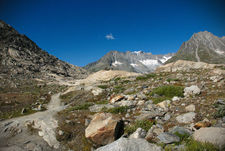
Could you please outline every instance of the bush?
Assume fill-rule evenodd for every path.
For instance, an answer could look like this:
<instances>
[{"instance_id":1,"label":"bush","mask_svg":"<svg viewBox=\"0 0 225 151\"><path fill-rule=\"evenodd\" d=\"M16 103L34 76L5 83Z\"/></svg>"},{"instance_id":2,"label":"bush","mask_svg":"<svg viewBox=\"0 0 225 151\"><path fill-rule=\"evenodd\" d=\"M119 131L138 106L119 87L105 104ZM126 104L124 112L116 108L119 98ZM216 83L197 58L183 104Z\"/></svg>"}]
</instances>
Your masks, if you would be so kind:
<instances>
[{"instance_id":1,"label":"bush","mask_svg":"<svg viewBox=\"0 0 225 151\"><path fill-rule=\"evenodd\" d=\"M122 85L119 85L115 86L113 91L116 93L119 93L124 91L125 89Z\"/></svg>"},{"instance_id":2,"label":"bush","mask_svg":"<svg viewBox=\"0 0 225 151\"><path fill-rule=\"evenodd\" d=\"M78 110L87 110L91 105L92 107L93 103L88 102L80 105L78 105L74 106L70 108L69 107L69 111Z\"/></svg>"},{"instance_id":3,"label":"bush","mask_svg":"<svg viewBox=\"0 0 225 151\"><path fill-rule=\"evenodd\" d=\"M169 82L172 81L179 81L179 79L175 78L169 78L165 81Z\"/></svg>"},{"instance_id":4,"label":"bush","mask_svg":"<svg viewBox=\"0 0 225 151\"><path fill-rule=\"evenodd\" d=\"M218 106L217 110L214 115L215 119L216 118L224 117L225 115L225 105L220 105L222 106Z\"/></svg>"},{"instance_id":5,"label":"bush","mask_svg":"<svg viewBox=\"0 0 225 151\"><path fill-rule=\"evenodd\" d=\"M152 74L147 74L144 76L140 76L136 77L136 80L147 80L147 79L156 77L156 74L150 73Z\"/></svg>"},{"instance_id":6,"label":"bush","mask_svg":"<svg viewBox=\"0 0 225 151\"><path fill-rule=\"evenodd\" d=\"M120 106L122 107L116 107L108 109L104 108L102 110L103 112L107 112L115 114L124 113L126 113L129 108L130 107L124 106Z\"/></svg>"},{"instance_id":7,"label":"bush","mask_svg":"<svg viewBox=\"0 0 225 151\"><path fill-rule=\"evenodd\" d=\"M147 131L154 125L152 124L156 124L155 123L148 120L138 120L140 121L136 121L133 125L127 126L125 128L125 133L130 134L131 134L136 131L136 129L140 127L141 128L145 130L146 131Z\"/></svg>"},{"instance_id":8,"label":"bush","mask_svg":"<svg viewBox=\"0 0 225 151\"><path fill-rule=\"evenodd\" d=\"M109 102L107 100L103 100L101 101L97 101L96 104L107 104Z\"/></svg>"},{"instance_id":9,"label":"bush","mask_svg":"<svg viewBox=\"0 0 225 151\"><path fill-rule=\"evenodd\" d=\"M180 86L168 85L164 86L163 86L153 89L153 90L150 94L152 97L154 94L158 94L157 95L166 97L171 98L175 96L182 97L183 97L183 90L184 88Z\"/></svg>"},{"instance_id":10,"label":"bush","mask_svg":"<svg viewBox=\"0 0 225 151\"><path fill-rule=\"evenodd\" d=\"M215 146L209 143L203 143L196 141L192 139L190 141L186 143L185 150L186 151L219 151L219 149L215 147Z\"/></svg>"},{"instance_id":11,"label":"bush","mask_svg":"<svg viewBox=\"0 0 225 151\"><path fill-rule=\"evenodd\" d=\"M98 85L99 88L103 89L107 89L109 87L106 85Z\"/></svg>"}]
</instances>

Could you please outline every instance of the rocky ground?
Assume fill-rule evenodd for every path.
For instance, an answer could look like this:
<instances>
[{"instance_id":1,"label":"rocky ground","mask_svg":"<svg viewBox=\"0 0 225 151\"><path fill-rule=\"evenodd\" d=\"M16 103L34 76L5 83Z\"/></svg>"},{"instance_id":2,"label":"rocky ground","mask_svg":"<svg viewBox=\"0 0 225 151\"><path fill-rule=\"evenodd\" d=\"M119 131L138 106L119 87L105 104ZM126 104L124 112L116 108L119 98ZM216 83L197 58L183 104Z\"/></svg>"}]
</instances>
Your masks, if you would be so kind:
<instances>
[{"instance_id":1,"label":"rocky ground","mask_svg":"<svg viewBox=\"0 0 225 151\"><path fill-rule=\"evenodd\" d=\"M1 146L3 149L15 146L14 139L19 139L23 135L30 139L21 141L17 147L23 150L28 150L27 146L32 150L72 150L79 151L84 150L113 151L117 150L128 151L134 150L137 151L152 150L156 151L161 150L184 150L188 151L197 150L224 150L225 144L225 71L224 65L211 65L184 61L167 65L160 68L154 73L143 75L130 74L125 76L119 72L115 74L108 71L102 71L96 74L101 80L90 78L94 75L89 76L86 80L67 81L67 88L61 89L61 95L53 95L49 105L47 105L46 111L0 122L1 128L1 142L8 139L8 141ZM13 129L21 125L26 125L21 129ZM30 135L30 131L35 133Z\"/></svg>"},{"instance_id":2,"label":"rocky ground","mask_svg":"<svg viewBox=\"0 0 225 151\"><path fill-rule=\"evenodd\" d=\"M157 72L150 74L135 77L125 78L116 78L103 82L99 83L98 88L92 88L99 93L92 93L95 91L72 91L61 96L62 100L68 103L73 102L70 107L58 113L59 124L58 131L64 132L59 134L57 138L66 148L74 150L92 150L90 149L105 150L137 150L223 150L225 146L225 137L224 133L225 129L225 112L224 108L225 100L225 78L223 66L214 66L206 68L206 64L189 62L178 63L170 66L160 68ZM171 67L173 69L170 73ZM101 89L101 91L96 90Z\"/></svg>"}]
</instances>

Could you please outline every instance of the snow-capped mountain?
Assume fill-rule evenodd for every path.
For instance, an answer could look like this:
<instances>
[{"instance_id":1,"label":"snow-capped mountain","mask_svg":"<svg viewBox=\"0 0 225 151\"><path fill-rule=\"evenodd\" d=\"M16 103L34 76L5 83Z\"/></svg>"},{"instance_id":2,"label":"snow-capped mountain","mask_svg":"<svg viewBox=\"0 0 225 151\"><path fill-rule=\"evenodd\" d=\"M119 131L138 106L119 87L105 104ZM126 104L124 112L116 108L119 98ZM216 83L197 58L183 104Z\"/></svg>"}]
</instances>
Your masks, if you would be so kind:
<instances>
[{"instance_id":1,"label":"snow-capped mountain","mask_svg":"<svg viewBox=\"0 0 225 151\"><path fill-rule=\"evenodd\" d=\"M173 53L168 54L164 55L154 55L151 53L146 53L142 51L136 51L130 52L132 51L123 52L115 51L111 51L97 61L93 63L91 63L85 66L84 68L92 72L94 72L105 69L120 70L130 71L131 72L146 73L154 71L156 68L164 63L174 55Z\"/></svg>"}]
</instances>

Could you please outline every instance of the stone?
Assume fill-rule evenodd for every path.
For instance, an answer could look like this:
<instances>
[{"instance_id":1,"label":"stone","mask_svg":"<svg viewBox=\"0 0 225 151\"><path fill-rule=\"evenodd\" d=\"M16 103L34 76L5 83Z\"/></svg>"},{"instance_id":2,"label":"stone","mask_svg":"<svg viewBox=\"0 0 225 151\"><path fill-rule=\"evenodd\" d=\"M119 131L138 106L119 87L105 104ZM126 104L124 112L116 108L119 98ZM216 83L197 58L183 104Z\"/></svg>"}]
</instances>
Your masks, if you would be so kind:
<instances>
[{"instance_id":1,"label":"stone","mask_svg":"<svg viewBox=\"0 0 225 151\"><path fill-rule=\"evenodd\" d=\"M173 134L180 133L178 134L185 135L192 135L192 131L188 129L183 127L176 126L172 128L169 132Z\"/></svg>"},{"instance_id":2,"label":"stone","mask_svg":"<svg viewBox=\"0 0 225 151\"><path fill-rule=\"evenodd\" d=\"M100 145L105 145L114 141L120 137L123 133L124 124L122 120L121 122L121 119L115 116L114 116L110 113L96 113L91 121L89 125L85 130L85 137L93 141L95 144Z\"/></svg>"},{"instance_id":3,"label":"stone","mask_svg":"<svg viewBox=\"0 0 225 151\"><path fill-rule=\"evenodd\" d=\"M201 90L199 89L197 85L193 85L189 87L186 87L184 90L184 96L195 95L200 94Z\"/></svg>"},{"instance_id":4,"label":"stone","mask_svg":"<svg viewBox=\"0 0 225 151\"><path fill-rule=\"evenodd\" d=\"M163 116L165 112L161 112L158 110L153 110L151 111L146 111L141 113L136 119L137 120L143 120L150 119L154 118L158 116Z\"/></svg>"},{"instance_id":5,"label":"stone","mask_svg":"<svg viewBox=\"0 0 225 151\"><path fill-rule=\"evenodd\" d=\"M196 123L195 122L194 128L197 129L203 128L206 127L210 127L211 126L211 122L207 119L202 120L204 121L200 121Z\"/></svg>"},{"instance_id":6,"label":"stone","mask_svg":"<svg viewBox=\"0 0 225 151\"><path fill-rule=\"evenodd\" d=\"M146 131L145 130L141 128L137 128L137 129L134 133L129 136L129 138L145 138L146 135Z\"/></svg>"},{"instance_id":7,"label":"stone","mask_svg":"<svg viewBox=\"0 0 225 151\"><path fill-rule=\"evenodd\" d=\"M160 141L161 142L167 144L174 143L175 142L179 142L180 140L181 139L177 136L173 134L167 132L163 132L165 133L162 133L158 136L157 137Z\"/></svg>"},{"instance_id":8,"label":"stone","mask_svg":"<svg viewBox=\"0 0 225 151\"><path fill-rule=\"evenodd\" d=\"M171 118L171 115L168 113L166 113L164 117L164 120L167 121Z\"/></svg>"},{"instance_id":9,"label":"stone","mask_svg":"<svg viewBox=\"0 0 225 151\"><path fill-rule=\"evenodd\" d=\"M106 104L96 104L94 105L89 107L89 110L92 112L98 112L102 111L103 108L110 109L110 108L114 108L114 105Z\"/></svg>"},{"instance_id":10,"label":"stone","mask_svg":"<svg viewBox=\"0 0 225 151\"><path fill-rule=\"evenodd\" d=\"M109 102L112 104L114 104L114 103L122 100L123 98L124 100L124 96L120 95L114 97L112 98L111 98Z\"/></svg>"},{"instance_id":11,"label":"stone","mask_svg":"<svg viewBox=\"0 0 225 151\"><path fill-rule=\"evenodd\" d=\"M172 98L172 101L179 101L181 99L179 97L175 96Z\"/></svg>"},{"instance_id":12,"label":"stone","mask_svg":"<svg viewBox=\"0 0 225 151\"><path fill-rule=\"evenodd\" d=\"M25 109L24 107L21 112L21 114L25 114L27 111L26 107Z\"/></svg>"},{"instance_id":13,"label":"stone","mask_svg":"<svg viewBox=\"0 0 225 151\"><path fill-rule=\"evenodd\" d=\"M140 106L144 105L145 102L143 100L139 100L141 101L138 101L137 105Z\"/></svg>"},{"instance_id":14,"label":"stone","mask_svg":"<svg viewBox=\"0 0 225 151\"><path fill-rule=\"evenodd\" d=\"M131 138L133 139L127 138L121 137L121 138L114 142L105 146L99 148L95 151L160 151L162 150L161 147L151 143L149 143L144 139L139 138L137 139Z\"/></svg>"},{"instance_id":15,"label":"stone","mask_svg":"<svg viewBox=\"0 0 225 151\"><path fill-rule=\"evenodd\" d=\"M133 107L136 105L136 101L131 101L123 100L121 101L115 103L115 104L120 106L124 106Z\"/></svg>"},{"instance_id":16,"label":"stone","mask_svg":"<svg viewBox=\"0 0 225 151\"><path fill-rule=\"evenodd\" d=\"M202 128L198 130L195 131L193 135L193 138L197 141L204 142L208 142L213 144L219 147L221 150L225 149L225 128L215 127L209 127L207 128Z\"/></svg>"},{"instance_id":17,"label":"stone","mask_svg":"<svg viewBox=\"0 0 225 151\"><path fill-rule=\"evenodd\" d=\"M185 109L186 111L190 112L194 112L195 110L195 105L193 104L191 104L185 107Z\"/></svg>"},{"instance_id":18,"label":"stone","mask_svg":"<svg viewBox=\"0 0 225 151\"><path fill-rule=\"evenodd\" d=\"M164 101L163 101L157 104L158 106L162 108L166 111L167 111L170 105L171 100L170 102L170 100L166 100Z\"/></svg>"},{"instance_id":19,"label":"stone","mask_svg":"<svg viewBox=\"0 0 225 151\"><path fill-rule=\"evenodd\" d=\"M91 91L94 96L96 96L102 93L103 91L104 90L100 88L96 88Z\"/></svg>"},{"instance_id":20,"label":"stone","mask_svg":"<svg viewBox=\"0 0 225 151\"><path fill-rule=\"evenodd\" d=\"M183 114L176 117L176 120L180 123L188 123L193 122L194 119L196 115L197 114L193 112L189 112L184 114Z\"/></svg>"}]
</instances>

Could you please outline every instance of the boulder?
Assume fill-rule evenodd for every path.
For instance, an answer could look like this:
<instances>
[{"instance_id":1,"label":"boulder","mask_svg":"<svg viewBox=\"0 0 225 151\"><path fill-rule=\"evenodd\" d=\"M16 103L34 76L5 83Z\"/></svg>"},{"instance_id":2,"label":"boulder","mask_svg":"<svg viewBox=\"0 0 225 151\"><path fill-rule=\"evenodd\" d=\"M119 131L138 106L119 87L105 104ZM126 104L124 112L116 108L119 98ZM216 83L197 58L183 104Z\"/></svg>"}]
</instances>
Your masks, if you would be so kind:
<instances>
[{"instance_id":1,"label":"boulder","mask_svg":"<svg viewBox=\"0 0 225 151\"><path fill-rule=\"evenodd\" d=\"M177 136L173 134L167 132L163 132L165 133L161 133L157 138L161 141L160 142L167 144L174 143L175 142L179 142L180 140L181 139Z\"/></svg>"},{"instance_id":2,"label":"boulder","mask_svg":"<svg viewBox=\"0 0 225 151\"><path fill-rule=\"evenodd\" d=\"M176 126L172 128L169 132L173 134L180 133L178 134L185 135L192 135L192 131L188 129L183 127Z\"/></svg>"},{"instance_id":3,"label":"boulder","mask_svg":"<svg viewBox=\"0 0 225 151\"><path fill-rule=\"evenodd\" d=\"M202 128L194 132L193 137L196 141L204 142L208 142L213 144L217 146L222 150L225 149L225 128L214 127L210 127L208 128Z\"/></svg>"},{"instance_id":4,"label":"boulder","mask_svg":"<svg viewBox=\"0 0 225 151\"><path fill-rule=\"evenodd\" d=\"M146 131L144 129L140 128L138 128L134 133L129 136L129 138L145 138L146 135Z\"/></svg>"},{"instance_id":5,"label":"boulder","mask_svg":"<svg viewBox=\"0 0 225 151\"><path fill-rule=\"evenodd\" d=\"M114 97L112 98L111 98L109 102L112 104L114 104L114 103L122 100L123 98L124 100L124 96L120 95Z\"/></svg>"},{"instance_id":6,"label":"boulder","mask_svg":"<svg viewBox=\"0 0 225 151\"><path fill-rule=\"evenodd\" d=\"M194 119L196 115L196 113L192 112L188 112L190 113L187 113L177 116L176 119L179 123L188 123L193 122Z\"/></svg>"},{"instance_id":7,"label":"boulder","mask_svg":"<svg viewBox=\"0 0 225 151\"><path fill-rule=\"evenodd\" d=\"M120 106L124 106L133 107L136 105L136 101L131 101L123 100L121 101L115 103L115 104Z\"/></svg>"},{"instance_id":8,"label":"boulder","mask_svg":"<svg viewBox=\"0 0 225 151\"><path fill-rule=\"evenodd\" d=\"M99 148L95 151L161 151L161 147L154 144L149 143L144 139L139 138L137 139L131 138L133 139L125 138L121 137L121 138L114 142L105 146Z\"/></svg>"},{"instance_id":9,"label":"boulder","mask_svg":"<svg viewBox=\"0 0 225 151\"><path fill-rule=\"evenodd\" d=\"M95 144L100 145L105 145L112 142L120 137L123 133L124 124L123 121L120 120L120 118L116 117L109 113L96 113L91 121L89 125L85 130L85 137L93 141Z\"/></svg>"},{"instance_id":10,"label":"boulder","mask_svg":"<svg viewBox=\"0 0 225 151\"><path fill-rule=\"evenodd\" d=\"M167 111L170 105L171 101L170 100L167 100L163 101L157 104L158 106L162 108L166 111Z\"/></svg>"},{"instance_id":11,"label":"boulder","mask_svg":"<svg viewBox=\"0 0 225 151\"><path fill-rule=\"evenodd\" d=\"M195 95L200 94L201 90L199 89L197 85L193 85L189 87L186 87L184 90L184 96Z\"/></svg>"},{"instance_id":12,"label":"boulder","mask_svg":"<svg viewBox=\"0 0 225 151\"><path fill-rule=\"evenodd\" d=\"M172 101L179 101L181 99L179 97L175 96L172 98Z\"/></svg>"}]
</instances>

